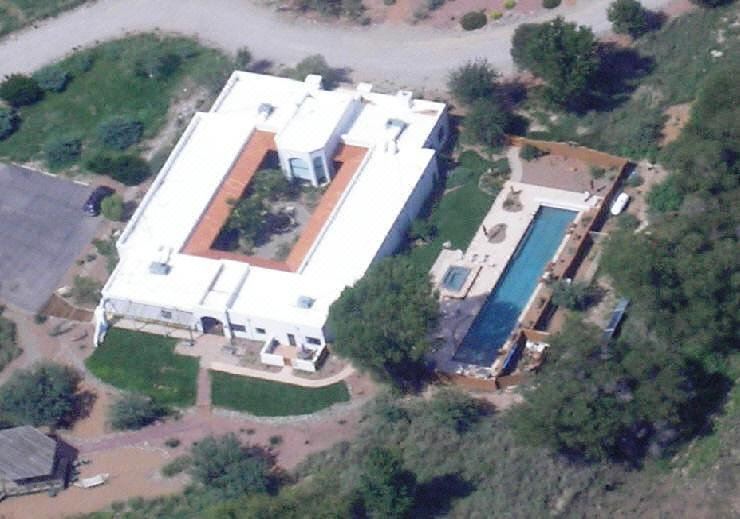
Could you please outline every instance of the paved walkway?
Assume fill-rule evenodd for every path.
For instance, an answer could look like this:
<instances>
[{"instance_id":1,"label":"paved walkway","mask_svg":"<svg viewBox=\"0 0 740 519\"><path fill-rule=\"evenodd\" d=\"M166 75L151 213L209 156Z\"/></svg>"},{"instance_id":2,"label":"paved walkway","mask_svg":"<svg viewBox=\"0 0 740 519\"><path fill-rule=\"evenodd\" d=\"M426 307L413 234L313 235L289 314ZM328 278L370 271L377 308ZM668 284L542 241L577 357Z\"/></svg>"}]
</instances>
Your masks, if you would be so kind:
<instances>
[{"instance_id":1,"label":"paved walkway","mask_svg":"<svg viewBox=\"0 0 740 519\"><path fill-rule=\"evenodd\" d=\"M218 362L210 362L210 369L238 375L246 376L306 387L324 387L346 379L355 372L354 368L349 364L344 367L341 371L329 377L318 379L310 379L294 375L293 370L290 366L286 366L278 372L273 372Z\"/></svg>"},{"instance_id":2,"label":"paved walkway","mask_svg":"<svg viewBox=\"0 0 740 519\"><path fill-rule=\"evenodd\" d=\"M510 53L510 40L516 26L493 23L479 31L444 30L427 27L385 24L367 27L351 26L338 23L322 23L294 20L246 0L99 0L94 3L38 24L36 28L13 33L0 42L0 77L16 72L30 72L45 64L55 61L76 49L137 32L148 32L156 29L198 37L203 41L232 53L247 45L258 59L266 59L278 64L294 64L310 54L322 53L333 67L349 67L353 79L375 82L378 87L403 87L433 89L444 87L448 72L469 59L484 57L505 74L514 71ZM561 14L567 19L591 26L597 34L610 30L605 9L612 0L577 0L576 5L566 5L532 18L527 22L540 22ZM641 0L646 9L660 9L672 0ZM382 83L386 78L392 78L391 82Z\"/></svg>"}]
</instances>

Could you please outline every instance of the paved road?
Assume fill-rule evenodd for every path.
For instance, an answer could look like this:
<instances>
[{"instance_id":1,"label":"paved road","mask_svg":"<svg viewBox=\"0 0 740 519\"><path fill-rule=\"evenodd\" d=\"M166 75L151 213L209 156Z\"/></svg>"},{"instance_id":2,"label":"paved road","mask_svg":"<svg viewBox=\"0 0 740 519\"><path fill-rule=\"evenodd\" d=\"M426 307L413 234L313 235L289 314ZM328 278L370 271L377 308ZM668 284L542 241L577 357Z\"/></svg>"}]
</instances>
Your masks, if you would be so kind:
<instances>
[{"instance_id":1,"label":"paved road","mask_svg":"<svg viewBox=\"0 0 740 519\"><path fill-rule=\"evenodd\" d=\"M514 70L508 49L516 23L505 25L493 24L479 31L445 30L414 26L385 24L368 27L357 27L300 20L294 21L269 9L254 5L250 0L99 0L94 3L42 23L35 28L12 34L0 43L0 76L15 72L30 72L42 65L57 60L80 46L89 46L101 41L120 37L129 32L143 32L157 29L199 37L204 41L230 52L247 45L256 57L280 64L293 64L310 54L322 53L332 66L350 68L354 79L417 89L443 87L448 71L469 59L485 57L505 74ZM589 25L597 32L607 31L611 27L606 18L606 7L612 0L578 0L575 6L563 6L529 21L540 21L562 14L568 19ZM645 8L658 9L671 0L641 0Z\"/></svg>"},{"instance_id":2,"label":"paved road","mask_svg":"<svg viewBox=\"0 0 740 519\"><path fill-rule=\"evenodd\" d=\"M53 291L66 271L86 244L94 237L100 218L86 218L81 208L91 189L63 179L55 178L23 168L0 164L0 298L26 311L35 312L41 308Z\"/></svg>"}]
</instances>

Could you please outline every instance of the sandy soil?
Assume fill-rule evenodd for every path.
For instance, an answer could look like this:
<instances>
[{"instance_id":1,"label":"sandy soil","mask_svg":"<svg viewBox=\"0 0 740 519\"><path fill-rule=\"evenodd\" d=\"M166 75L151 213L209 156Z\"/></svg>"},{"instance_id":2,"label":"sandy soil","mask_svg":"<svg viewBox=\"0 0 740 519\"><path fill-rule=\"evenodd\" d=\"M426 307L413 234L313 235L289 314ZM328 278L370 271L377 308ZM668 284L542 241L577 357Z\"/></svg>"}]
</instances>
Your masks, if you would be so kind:
<instances>
[{"instance_id":1,"label":"sandy soil","mask_svg":"<svg viewBox=\"0 0 740 519\"><path fill-rule=\"evenodd\" d=\"M161 476L159 471L162 465L173 458L173 454L165 449L156 447L139 446L122 448L90 454L85 457L92 462L81 467L81 478L106 473L110 474L110 480L104 485L90 489L71 487L52 498L45 494L39 494L9 499L0 503L0 519L32 519L59 518L76 513L89 513L103 508L113 502L137 496L150 497L178 492L185 486L187 480L184 476L168 479Z\"/></svg>"},{"instance_id":2,"label":"sandy soil","mask_svg":"<svg viewBox=\"0 0 740 519\"><path fill-rule=\"evenodd\" d=\"M688 122L690 114L691 103L685 103L683 104L673 105L665 111L666 116L668 117L662 131L662 135L661 146L664 146L672 142L678 138L682 130Z\"/></svg>"}]
</instances>

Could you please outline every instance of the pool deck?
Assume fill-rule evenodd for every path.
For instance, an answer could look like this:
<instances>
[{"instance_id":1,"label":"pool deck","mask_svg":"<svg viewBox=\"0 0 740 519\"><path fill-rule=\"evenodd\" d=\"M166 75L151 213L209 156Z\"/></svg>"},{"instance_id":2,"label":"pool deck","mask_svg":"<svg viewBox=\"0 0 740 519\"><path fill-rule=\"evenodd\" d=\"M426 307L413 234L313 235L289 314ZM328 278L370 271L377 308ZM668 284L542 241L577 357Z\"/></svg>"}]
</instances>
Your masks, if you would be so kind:
<instances>
[{"instance_id":1,"label":"pool deck","mask_svg":"<svg viewBox=\"0 0 740 519\"><path fill-rule=\"evenodd\" d=\"M584 193L569 191L519 182L507 181L486 215L466 251L445 249L439 255L430 272L435 284L439 284L449 267L457 265L471 268L471 273L460 294L453 294L448 291L440 291L441 320L437 335L437 349L431 354L437 370L448 373L467 374L483 377L491 376L505 357L509 344L504 345L492 367L473 366L452 360L456 350L474 319L501 276L540 206L547 206L578 211L577 222L582 212L597 205L602 199L597 196L590 196L587 201ZM489 232L498 224L504 224L506 228L504 239L490 240L483 229ZM521 209L515 211L504 209L504 202L511 193L517 193ZM559 254L566 239L557 250ZM534 289L532 296L538 292Z\"/></svg>"}]
</instances>

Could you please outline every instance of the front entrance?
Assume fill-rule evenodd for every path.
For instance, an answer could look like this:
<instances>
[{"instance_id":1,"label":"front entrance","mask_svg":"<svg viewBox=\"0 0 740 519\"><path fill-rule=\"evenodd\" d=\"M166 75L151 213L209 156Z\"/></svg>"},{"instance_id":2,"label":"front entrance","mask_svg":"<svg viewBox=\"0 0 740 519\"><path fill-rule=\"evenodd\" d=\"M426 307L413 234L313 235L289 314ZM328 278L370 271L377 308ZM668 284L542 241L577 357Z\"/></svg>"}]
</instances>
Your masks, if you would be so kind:
<instances>
[{"instance_id":1,"label":"front entrance","mask_svg":"<svg viewBox=\"0 0 740 519\"><path fill-rule=\"evenodd\" d=\"M211 317L201 317L201 326L204 334L223 335L224 331L223 323L219 320Z\"/></svg>"},{"instance_id":2,"label":"front entrance","mask_svg":"<svg viewBox=\"0 0 740 519\"><path fill-rule=\"evenodd\" d=\"M296 345L296 340L294 335L292 334L287 334L287 337L290 345L295 347Z\"/></svg>"}]
</instances>

